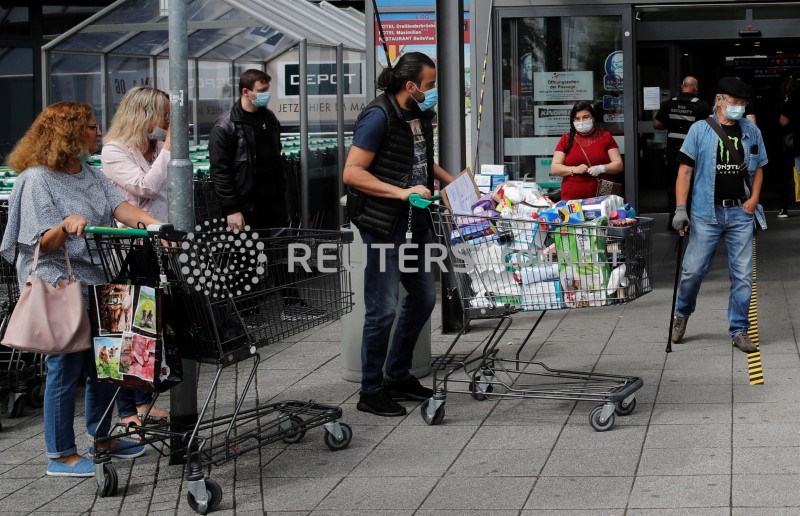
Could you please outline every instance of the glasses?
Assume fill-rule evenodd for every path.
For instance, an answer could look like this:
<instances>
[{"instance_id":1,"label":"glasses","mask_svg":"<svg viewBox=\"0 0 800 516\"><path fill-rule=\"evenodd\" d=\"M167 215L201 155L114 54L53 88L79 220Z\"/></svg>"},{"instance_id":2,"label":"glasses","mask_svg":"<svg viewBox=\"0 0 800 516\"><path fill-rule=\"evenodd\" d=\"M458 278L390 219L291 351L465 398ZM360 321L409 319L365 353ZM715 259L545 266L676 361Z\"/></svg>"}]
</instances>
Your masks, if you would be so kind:
<instances>
[{"instance_id":1,"label":"glasses","mask_svg":"<svg viewBox=\"0 0 800 516\"><path fill-rule=\"evenodd\" d=\"M727 105L734 106L747 106L749 103L745 100L732 99L732 98L723 95L723 99Z\"/></svg>"},{"instance_id":2,"label":"glasses","mask_svg":"<svg viewBox=\"0 0 800 516\"><path fill-rule=\"evenodd\" d=\"M91 125L87 126L87 128L96 132L96 133L100 133L100 128L99 126L95 124L96 125Z\"/></svg>"}]
</instances>

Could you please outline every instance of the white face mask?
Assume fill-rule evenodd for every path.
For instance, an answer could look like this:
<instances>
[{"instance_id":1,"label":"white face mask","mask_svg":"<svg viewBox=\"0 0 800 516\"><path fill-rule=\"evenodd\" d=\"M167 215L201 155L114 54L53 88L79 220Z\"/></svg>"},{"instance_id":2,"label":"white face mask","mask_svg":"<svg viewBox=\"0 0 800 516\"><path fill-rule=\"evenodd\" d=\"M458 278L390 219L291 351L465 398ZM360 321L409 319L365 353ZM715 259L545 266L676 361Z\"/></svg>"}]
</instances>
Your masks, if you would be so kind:
<instances>
[{"instance_id":1,"label":"white face mask","mask_svg":"<svg viewBox=\"0 0 800 516\"><path fill-rule=\"evenodd\" d=\"M167 134L167 130L156 125L151 132L147 135L149 140L161 141L165 141Z\"/></svg>"},{"instance_id":2,"label":"white face mask","mask_svg":"<svg viewBox=\"0 0 800 516\"><path fill-rule=\"evenodd\" d=\"M575 126L576 131L582 134L590 132L593 128L593 120L587 120L583 121L577 121L573 122L574 128Z\"/></svg>"}]
</instances>

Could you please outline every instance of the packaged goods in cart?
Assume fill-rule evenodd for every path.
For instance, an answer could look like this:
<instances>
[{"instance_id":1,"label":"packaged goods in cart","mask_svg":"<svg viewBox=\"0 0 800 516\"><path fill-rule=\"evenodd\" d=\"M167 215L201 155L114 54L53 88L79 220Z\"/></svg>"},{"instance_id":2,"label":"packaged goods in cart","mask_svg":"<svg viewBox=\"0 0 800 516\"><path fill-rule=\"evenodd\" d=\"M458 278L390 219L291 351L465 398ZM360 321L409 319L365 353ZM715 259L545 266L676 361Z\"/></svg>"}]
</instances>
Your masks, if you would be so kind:
<instances>
[{"instance_id":1,"label":"packaged goods in cart","mask_svg":"<svg viewBox=\"0 0 800 516\"><path fill-rule=\"evenodd\" d=\"M544 281L526 284L521 285L521 290L523 298L523 308L526 310L553 310L563 308L563 299L560 281L558 279L551 281Z\"/></svg>"},{"instance_id":2,"label":"packaged goods in cart","mask_svg":"<svg viewBox=\"0 0 800 516\"><path fill-rule=\"evenodd\" d=\"M607 256L605 230L608 220L605 216L579 225L565 225L558 228L555 233L555 239L562 286L566 294L565 299L569 307L592 306L601 306L605 304L606 298L605 291L611 271Z\"/></svg>"},{"instance_id":3,"label":"packaged goods in cart","mask_svg":"<svg viewBox=\"0 0 800 516\"><path fill-rule=\"evenodd\" d=\"M576 200L564 201L560 201L554 205L557 208L563 208L578 203L581 207L585 220L593 220L602 217L609 218L612 211L622 209L625 205L624 198L614 195L603 196Z\"/></svg>"}]
</instances>

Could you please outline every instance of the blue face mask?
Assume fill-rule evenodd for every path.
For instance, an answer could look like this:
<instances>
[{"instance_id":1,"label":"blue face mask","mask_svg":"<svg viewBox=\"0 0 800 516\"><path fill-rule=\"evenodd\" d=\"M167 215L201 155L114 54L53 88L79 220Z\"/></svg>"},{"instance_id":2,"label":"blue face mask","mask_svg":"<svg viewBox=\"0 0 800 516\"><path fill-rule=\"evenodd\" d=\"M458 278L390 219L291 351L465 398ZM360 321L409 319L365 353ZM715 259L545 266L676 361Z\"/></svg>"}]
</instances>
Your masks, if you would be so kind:
<instances>
[{"instance_id":1,"label":"blue face mask","mask_svg":"<svg viewBox=\"0 0 800 516\"><path fill-rule=\"evenodd\" d=\"M724 116L728 119L733 120L740 120L745 112L745 106L730 106L726 105L724 112Z\"/></svg>"},{"instance_id":2,"label":"blue face mask","mask_svg":"<svg viewBox=\"0 0 800 516\"><path fill-rule=\"evenodd\" d=\"M271 95L270 92L260 92L255 95L257 95L256 99L251 99L254 106L259 107L266 107L270 100Z\"/></svg>"},{"instance_id":3,"label":"blue face mask","mask_svg":"<svg viewBox=\"0 0 800 516\"><path fill-rule=\"evenodd\" d=\"M424 111L431 109L437 104L438 100L438 92L436 88L434 88L425 92L420 91L418 87L414 86L419 92L424 94L425 99L421 102L417 101L420 109Z\"/></svg>"}]
</instances>

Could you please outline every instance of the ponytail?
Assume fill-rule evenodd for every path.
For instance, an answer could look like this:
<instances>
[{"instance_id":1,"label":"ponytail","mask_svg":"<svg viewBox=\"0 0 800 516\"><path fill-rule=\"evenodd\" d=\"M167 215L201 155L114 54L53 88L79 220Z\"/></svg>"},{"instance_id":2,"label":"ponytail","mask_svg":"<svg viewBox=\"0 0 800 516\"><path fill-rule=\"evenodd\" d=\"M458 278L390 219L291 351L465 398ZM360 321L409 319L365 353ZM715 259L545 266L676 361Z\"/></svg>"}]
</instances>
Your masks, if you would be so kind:
<instances>
[{"instance_id":1,"label":"ponytail","mask_svg":"<svg viewBox=\"0 0 800 516\"><path fill-rule=\"evenodd\" d=\"M409 80L417 84L422 80L422 74L424 67L435 68L435 64L432 59L425 54L418 52L405 53L393 66L389 65L386 69L384 69L378 78L376 84L377 89L381 90L388 94L394 94L403 89Z\"/></svg>"}]
</instances>

